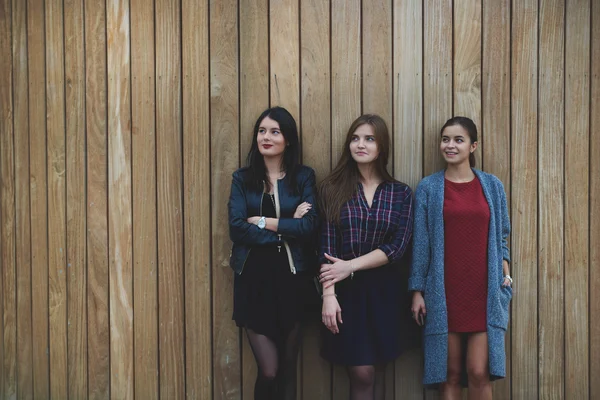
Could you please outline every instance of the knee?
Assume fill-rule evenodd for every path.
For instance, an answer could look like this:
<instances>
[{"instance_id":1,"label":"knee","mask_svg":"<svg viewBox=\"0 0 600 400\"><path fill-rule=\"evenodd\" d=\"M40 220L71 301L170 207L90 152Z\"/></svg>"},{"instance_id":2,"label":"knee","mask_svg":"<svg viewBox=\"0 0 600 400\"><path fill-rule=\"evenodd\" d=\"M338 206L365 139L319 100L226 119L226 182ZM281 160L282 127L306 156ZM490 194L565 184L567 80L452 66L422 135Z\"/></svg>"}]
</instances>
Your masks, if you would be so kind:
<instances>
[{"instance_id":1,"label":"knee","mask_svg":"<svg viewBox=\"0 0 600 400\"><path fill-rule=\"evenodd\" d=\"M375 381L375 371L374 367L368 366L364 367L354 367L350 368L349 375L350 380L352 385L353 385L365 388L373 386Z\"/></svg>"},{"instance_id":2,"label":"knee","mask_svg":"<svg viewBox=\"0 0 600 400\"><path fill-rule=\"evenodd\" d=\"M460 366L448 365L447 372L447 379L446 383L452 385L458 385L460 384L461 376L461 370Z\"/></svg>"},{"instance_id":3,"label":"knee","mask_svg":"<svg viewBox=\"0 0 600 400\"><path fill-rule=\"evenodd\" d=\"M278 371L278 367L266 367L268 368L260 369L259 374L259 379L263 380L264 381L271 381L276 379Z\"/></svg>"},{"instance_id":4,"label":"knee","mask_svg":"<svg viewBox=\"0 0 600 400\"><path fill-rule=\"evenodd\" d=\"M489 373L486 365L482 366L469 366L467 369L469 384L470 386L479 387L484 386L490 383Z\"/></svg>"}]
</instances>

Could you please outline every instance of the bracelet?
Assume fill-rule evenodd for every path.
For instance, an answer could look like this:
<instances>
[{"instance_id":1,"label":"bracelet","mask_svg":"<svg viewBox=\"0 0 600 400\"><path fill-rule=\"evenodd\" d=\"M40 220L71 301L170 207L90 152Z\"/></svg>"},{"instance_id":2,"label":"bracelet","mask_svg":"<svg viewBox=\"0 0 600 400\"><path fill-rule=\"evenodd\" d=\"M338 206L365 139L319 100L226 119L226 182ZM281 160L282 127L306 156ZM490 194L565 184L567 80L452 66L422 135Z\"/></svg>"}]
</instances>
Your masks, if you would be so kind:
<instances>
[{"instance_id":1,"label":"bracelet","mask_svg":"<svg viewBox=\"0 0 600 400\"><path fill-rule=\"evenodd\" d=\"M511 284L513 283L513 280L510 275L508 275L508 274L503 277L506 279L508 279Z\"/></svg>"},{"instance_id":2,"label":"bracelet","mask_svg":"<svg viewBox=\"0 0 600 400\"><path fill-rule=\"evenodd\" d=\"M350 262L350 266L351 270L350 278L353 279L355 270L354 264L353 264L351 260Z\"/></svg>"},{"instance_id":3,"label":"bracelet","mask_svg":"<svg viewBox=\"0 0 600 400\"><path fill-rule=\"evenodd\" d=\"M328 294L323 294L321 295L321 299L323 299L325 297L329 296L333 296L337 298L337 294L335 293L326 293Z\"/></svg>"}]
</instances>

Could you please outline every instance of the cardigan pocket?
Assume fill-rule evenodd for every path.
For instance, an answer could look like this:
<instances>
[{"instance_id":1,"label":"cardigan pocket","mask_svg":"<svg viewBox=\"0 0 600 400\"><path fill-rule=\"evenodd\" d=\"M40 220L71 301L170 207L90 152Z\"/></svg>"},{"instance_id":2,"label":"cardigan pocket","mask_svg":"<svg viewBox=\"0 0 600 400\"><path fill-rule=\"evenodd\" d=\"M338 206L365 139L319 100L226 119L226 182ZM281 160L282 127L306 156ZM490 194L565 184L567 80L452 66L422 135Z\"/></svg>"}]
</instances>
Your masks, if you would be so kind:
<instances>
[{"instance_id":1,"label":"cardigan pocket","mask_svg":"<svg viewBox=\"0 0 600 400\"><path fill-rule=\"evenodd\" d=\"M497 301L496 308L492 314L494 317L492 320L490 317L490 324L501 329L506 330L508 326L510 305L510 302L512 298L512 287L508 286L500 286L498 293L496 297Z\"/></svg>"}]
</instances>

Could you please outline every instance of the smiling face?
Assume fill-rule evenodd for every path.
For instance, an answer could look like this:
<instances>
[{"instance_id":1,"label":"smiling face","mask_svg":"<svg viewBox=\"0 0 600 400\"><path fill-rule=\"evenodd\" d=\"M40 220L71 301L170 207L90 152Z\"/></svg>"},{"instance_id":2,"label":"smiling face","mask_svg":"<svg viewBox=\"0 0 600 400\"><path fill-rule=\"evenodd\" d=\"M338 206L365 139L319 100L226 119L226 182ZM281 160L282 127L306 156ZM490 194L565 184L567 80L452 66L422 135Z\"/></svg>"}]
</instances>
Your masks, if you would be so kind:
<instances>
[{"instance_id":1,"label":"smiling face","mask_svg":"<svg viewBox=\"0 0 600 400\"><path fill-rule=\"evenodd\" d=\"M280 129L279 123L269 117L265 117L260 123L257 133L257 142L259 151L263 157L281 157L285 150L287 144L285 138Z\"/></svg>"},{"instance_id":2,"label":"smiling face","mask_svg":"<svg viewBox=\"0 0 600 400\"><path fill-rule=\"evenodd\" d=\"M469 156L477 147L477 142L472 142L468 133L467 130L460 125L452 125L444 128L442 135L440 146L440 150L446 162L451 165L460 165L463 163L469 164Z\"/></svg>"},{"instance_id":3,"label":"smiling face","mask_svg":"<svg viewBox=\"0 0 600 400\"><path fill-rule=\"evenodd\" d=\"M367 164L376 160L379 155L379 152L373 128L370 124L362 124L354 132L350 141L349 148L352 157L358 164Z\"/></svg>"}]
</instances>

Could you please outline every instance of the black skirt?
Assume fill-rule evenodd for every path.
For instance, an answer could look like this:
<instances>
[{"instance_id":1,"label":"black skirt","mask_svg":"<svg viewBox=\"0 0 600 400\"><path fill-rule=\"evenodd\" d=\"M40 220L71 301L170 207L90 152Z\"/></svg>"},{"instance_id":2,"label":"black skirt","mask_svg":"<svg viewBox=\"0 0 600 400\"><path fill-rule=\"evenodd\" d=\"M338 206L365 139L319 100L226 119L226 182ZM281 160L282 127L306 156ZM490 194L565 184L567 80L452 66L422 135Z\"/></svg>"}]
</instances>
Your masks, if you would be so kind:
<instances>
[{"instance_id":1,"label":"black skirt","mask_svg":"<svg viewBox=\"0 0 600 400\"><path fill-rule=\"evenodd\" d=\"M292 329L303 319L308 294L310 290L314 291L309 274L304 273L292 274L286 250L282 243L281 248L276 245L254 246L251 250L241 275L235 275L234 284L234 306L233 317L237 326L249 329L255 332L266 336L275 341L284 340ZM275 217L275 210L269 195L264 194L263 199L263 212L265 216Z\"/></svg>"},{"instance_id":2,"label":"black skirt","mask_svg":"<svg viewBox=\"0 0 600 400\"><path fill-rule=\"evenodd\" d=\"M393 360L406 350L419 346L420 332L410 313L410 296L407 290L407 274L405 263L401 262L355 273L354 279L348 278L336 285L336 291L341 309L343 323L339 325L339 333L334 335L323 326L321 356L332 363L353 366L382 364Z\"/></svg>"}]
</instances>

